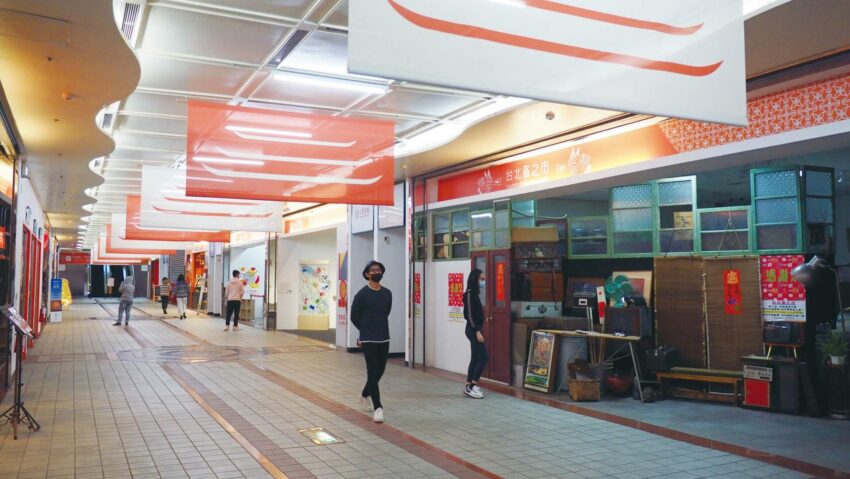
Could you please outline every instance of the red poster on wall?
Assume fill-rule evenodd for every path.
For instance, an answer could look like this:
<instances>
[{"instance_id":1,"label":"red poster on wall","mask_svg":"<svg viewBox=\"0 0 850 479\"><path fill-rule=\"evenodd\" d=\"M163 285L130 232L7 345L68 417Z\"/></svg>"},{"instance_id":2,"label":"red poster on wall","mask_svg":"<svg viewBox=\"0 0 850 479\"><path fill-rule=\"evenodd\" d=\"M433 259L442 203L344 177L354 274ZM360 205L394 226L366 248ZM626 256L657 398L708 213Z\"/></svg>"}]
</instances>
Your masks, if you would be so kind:
<instances>
[{"instance_id":1,"label":"red poster on wall","mask_svg":"<svg viewBox=\"0 0 850 479\"><path fill-rule=\"evenodd\" d=\"M738 315L742 314L742 300L741 275L739 270L724 270L724 310L726 314L733 315Z\"/></svg>"},{"instance_id":2,"label":"red poster on wall","mask_svg":"<svg viewBox=\"0 0 850 479\"><path fill-rule=\"evenodd\" d=\"M792 278L790 271L796 266L805 262L803 255L778 255L774 256L760 256L762 314L765 321L806 321L806 291L804 286Z\"/></svg>"},{"instance_id":3,"label":"red poster on wall","mask_svg":"<svg viewBox=\"0 0 850 479\"><path fill-rule=\"evenodd\" d=\"M186 196L283 201L381 205L392 206L394 202L394 122L382 119L333 116L232 106L224 104L189 101L188 113Z\"/></svg>"},{"instance_id":4,"label":"red poster on wall","mask_svg":"<svg viewBox=\"0 0 850 479\"><path fill-rule=\"evenodd\" d=\"M421 304L421 273L414 273L414 289L413 293L414 297L414 304Z\"/></svg>"},{"instance_id":5,"label":"red poster on wall","mask_svg":"<svg viewBox=\"0 0 850 479\"><path fill-rule=\"evenodd\" d=\"M505 263L496 263L496 279L495 283L496 297L496 301L505 301L506 296L505 293Z\"/></svg>"},{"instance_id":6,"label":"red poster on wall","mask_svg":"<svg viewBox=\"0 0 850 479\"><path fill-rule=\"evenodd\" d=\"M463 312L464 277L464 273L448 273L448 297L449 319L455 321L464 321Z\"/></svg>"}]
</instances>

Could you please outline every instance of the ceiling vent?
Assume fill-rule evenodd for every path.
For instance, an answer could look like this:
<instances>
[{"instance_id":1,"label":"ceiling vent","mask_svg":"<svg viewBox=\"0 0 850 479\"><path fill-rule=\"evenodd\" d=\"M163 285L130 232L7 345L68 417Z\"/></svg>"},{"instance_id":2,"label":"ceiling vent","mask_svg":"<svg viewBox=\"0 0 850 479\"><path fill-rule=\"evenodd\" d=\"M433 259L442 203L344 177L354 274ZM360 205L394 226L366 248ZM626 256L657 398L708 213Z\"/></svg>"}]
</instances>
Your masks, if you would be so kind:
<instances>
[{"instance_id":1,"label":"ceiling vent","mask_svg":"<svg viewBox=\"0 0 850 479\"><path fill-rule=\"evenodd\" d=\"M134 44L136 32L141 15L142 5L137 3L125 2L121 24L121 32L126 41L132 45Z\"/></svg>"},{"instance_id":2,"label":"ceiling vent","mask_svg":"<svg viewBox=\"0 0 850 479\"><path fill-rule=\"evenodd\" d=\"M106 131L111 131L113 119L114 119L114 113L105 113L102 118L101 124L101 128Z\"/></svg>"},{"instance_id":3,"label":"ceiling vent","mask_svg":"<svg viewBox=\"0 0 850 479\"><path fill-rule=\"evenodd\" d=\"M266 65L273 68L277 68L295 49L302 42L309 32L305 30L295 30L286 42L280 48Z\"/></svg>"}]
</instances>

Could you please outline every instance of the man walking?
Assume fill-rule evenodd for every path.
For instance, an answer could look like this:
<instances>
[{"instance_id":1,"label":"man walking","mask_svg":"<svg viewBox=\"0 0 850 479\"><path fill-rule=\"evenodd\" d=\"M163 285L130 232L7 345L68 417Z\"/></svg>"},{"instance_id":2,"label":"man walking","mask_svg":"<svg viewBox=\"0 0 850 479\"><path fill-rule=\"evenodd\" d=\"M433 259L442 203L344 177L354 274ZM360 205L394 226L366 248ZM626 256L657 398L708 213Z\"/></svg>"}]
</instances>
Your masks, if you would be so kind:
<instances>
[{"instance_id":1,"label":"man walking","mask_svg":"<svg viewBox=\"0 0 850 479\"><path fill-rule=\"evenodd\" d=\"M229 331L230 327L231 315L233 315L234 331L239 331L238 325L241 303L244 293L244 286L240 277L240 272L237 270L232 270L232 279L228 282L225 293L227 301L226 316L226 325L224 331Z\"/></svg>"},{"instance_id":2,"label":"man walking","mask_svg":"<svg viewBox=\"0 0 850 479\"><path fill-rule=\"evenodd\" d=\"M127 276L119 287L120 296L120 300L118 314L118 319L114 326L120 326L122 315L125 317L124 322L124 327L128 326L130 318L131 310L133 306L134 290L135 292L134 280L134 276Z\"/></svg>"},{"instance_id":3,"label":"man walking","mask_svg":"<svg viewBox=\"0 0 850 479\"><path fill-rule=\"evenodd\" d=\"M388 319L392 305L392 295L389 289L383 287L380 283L385 272L384 265L376 261L370 261L363 270L363 277L369 282L354 296L351 312L351 321L359 331L358 346L363 349L367 370L367 382L360 396L361 406L367 410L370 397L374 410L373 421L381 424L384 420L384 412L380 397L379 382L384 373L388 356L390 339Z\"/></svg>"},{"instance_id":4,"label":"man walking","mask_svg":"<svg viewBox=\"0 0 850 479\"><path fill-rule=\"evenodd\" d=\"M167 314L167 308L169 303L169 299L171 294L172 286L168 277L163 277L159 286L159 293L163 314Z\"/></svg>"}]
</instances>

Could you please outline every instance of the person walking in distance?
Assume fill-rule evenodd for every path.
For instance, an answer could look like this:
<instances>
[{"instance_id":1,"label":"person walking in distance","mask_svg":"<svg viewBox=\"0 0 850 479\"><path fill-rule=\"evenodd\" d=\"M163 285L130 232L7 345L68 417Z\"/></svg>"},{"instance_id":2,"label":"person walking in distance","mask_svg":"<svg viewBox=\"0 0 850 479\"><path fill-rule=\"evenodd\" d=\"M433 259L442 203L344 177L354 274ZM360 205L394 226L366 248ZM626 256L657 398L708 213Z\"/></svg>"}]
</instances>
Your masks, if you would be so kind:
<instances>
[{"instance_id":1,"label":"person walking in distance","mask_svg":"<svg viewBox=\"0 0 850 479\"><path fill-rule=\"evenodd\" d=\"M127 276L119 287L120 299L118 314L118 319L114 326L121 326L121 318L123 314L125 318L124 321L125 328L128 325L132 308L135 289L133 276Z\"/></svg>"},{"instance_id":2,"label":"person walking in distance","mask_svg":"<svg viewBox=\"0 0 850 479\"><path fill-rule=\"evenodd\" d=\"M159 286L159 293L163 314L167 314L167 309L171 292L172 286L169 279L167 277L163 277Z\"/></svg>"},{"instance_id":3,"label":"person walking in distance","mask_svg":"<svg viewBox=\"0 0 850 479\"><path fill-rule=\"evenodd\" d=\"M482 400L484 396L479 387L479 381L488 360L488 355L482 330L484 322L484 312L479 293L485 288L485 275L480 269L473 269L468 277L467 286L463 296L464 316L466 321L465 334L470 343L471 351L471 358L468 368L467 383L463 393L468 397Z\"/></svg>"},{"instance_id":4,"label":"person walking in distance","mask_svg":"<svg viewBox=\"0 0 850 479\"><path fill-rule=\"evenodd\" d=\"M231 315L233 315L234 332L240 330L238 325L241 303L244 293L244 285L240 277L240 272L237 270L232 270L232 279L228 282L225 293L227 300L225 331L229 331L230 327Z\"/></svg>"},{"instance_id":5,"label":"person walking in distance","mask_svg":"<svg viewBox=\"0 0 850 479\"><path fill-rule=\"evenodd\" d=\"M370 398L374 409L373 421L381 424L384 420L384 412L380 397L379 382L385 370L389 349L390 340L388 319L392 305L392 296L391 291L380 284L386 269L384 265L376 261L370 261L364 269L362 275L369 282L354 297L351 310L351 321L359 331L359 337L356 344L363 349L367 371L367 380L360 397L361 407L367 412Z\"/></svg>"},{"instance_id":6,"label":"person walking in distance","mask_svg":"<svg viewBox=\"0 0 850 479\"><path fill-rule=\"evenodd\" d=\"M189 293L189 287L185 280L185 276L181 274L178 277L174 287L179 319L186 319L187 304Z\"/></svg>"}]
</instances>

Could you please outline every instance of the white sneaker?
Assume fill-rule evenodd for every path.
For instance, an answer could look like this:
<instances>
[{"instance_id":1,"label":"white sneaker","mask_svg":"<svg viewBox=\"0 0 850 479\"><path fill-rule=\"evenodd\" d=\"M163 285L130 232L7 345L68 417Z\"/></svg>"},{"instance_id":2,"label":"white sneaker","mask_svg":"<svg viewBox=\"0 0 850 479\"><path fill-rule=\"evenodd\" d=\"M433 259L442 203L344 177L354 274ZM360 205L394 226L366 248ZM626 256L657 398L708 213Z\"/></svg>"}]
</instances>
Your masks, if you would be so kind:
<instances>
[{"instance_id":1,"label":"white sneaker","mask_svg":"<svg viewBox=\"0 0 850 479\"><path fill-rule=\"evenodd\" d=\"M373 420L376 423L383 423L384 421L384 417L383 408L378 408L374 411Z\"/></svg>"},{"instance_id":2,"label":"white sneaker","mask_svg":"<svg viewBox=\"0 0 850 479\"><path fill-rule=\"evenodd\" d=\"M483 399L483 394L479 391L481 390L477 390L477 386L471 387L467 385L464 389L464 395L471 398L476 399Z\"/></svg>"},{"instance_id":3,"label":"white sneaker","mask_svg":"<svg viewBox=\"0 0 850 479\"><path fill-rule=\"evenodd\" d=\"M359 405L362 411L365 412L370 412L371 410L372 405L370 400L368 397L364 397L360 396L359 401Z\"/></svg>"},{"instance_id":4,"label":"white sneaker","mask_svg":"<svg viewBox=\"0 0 850 479\"><path fill-rule=\"evenodd\" d=\"M479 398L484 398L483 390L482 392L478 385L474 385L472 389L473 391L473 393L475 393L481 397Z\"/></svg>"},{"instance_id":5,"label":"white sneaker","mask_svg":"<svg viewBox=\"0 0 850 479\"><path fill-rule=\"evenodd\" d=\"M230 327L228 326L224 328L225 333L226 332L230 330Z\"/></svg>"},{"instance_id":6,"label":"white sneaker","mask_svg":"<svg viewBox=\"0 0 850 479\"><path fill-rule=\"evenodd\" d=\"M237 326L234 326L233 329L233 331L237 331L241 329Z\"/></svg>"}]
</instances>

